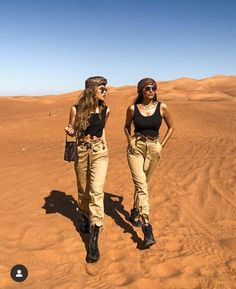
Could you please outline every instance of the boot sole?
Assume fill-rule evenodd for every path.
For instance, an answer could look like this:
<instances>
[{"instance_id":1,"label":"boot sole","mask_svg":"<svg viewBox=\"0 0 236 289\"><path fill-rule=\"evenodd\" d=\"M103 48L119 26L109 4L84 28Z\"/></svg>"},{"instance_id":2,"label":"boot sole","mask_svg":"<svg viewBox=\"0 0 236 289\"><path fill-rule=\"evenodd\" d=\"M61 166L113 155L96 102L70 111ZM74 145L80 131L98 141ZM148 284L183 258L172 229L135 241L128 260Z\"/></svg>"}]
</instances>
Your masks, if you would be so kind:
<instances>
[{"instance_id":1,"label":"boot sole","mask_svg":"<svg viewBox=\"0 0 236 289\"><path fill-rule=\"evenodd\" d=\"M93 263L97 262L100 258L100 256L97 258L91 258L91 256L87 255L86 258L87 263Z\"/></svg>"},{"instance_id":2,"label":"boot sole","mask_svg":"<svg viewBox=\"0 0 236 289\"><path fill-rule=\"evenodd\" d=\"M149 241L151 242L144 243L145 247L147 247L147 248L157 243L155 242L157 241Z\"/></svg>"}]
</instances>

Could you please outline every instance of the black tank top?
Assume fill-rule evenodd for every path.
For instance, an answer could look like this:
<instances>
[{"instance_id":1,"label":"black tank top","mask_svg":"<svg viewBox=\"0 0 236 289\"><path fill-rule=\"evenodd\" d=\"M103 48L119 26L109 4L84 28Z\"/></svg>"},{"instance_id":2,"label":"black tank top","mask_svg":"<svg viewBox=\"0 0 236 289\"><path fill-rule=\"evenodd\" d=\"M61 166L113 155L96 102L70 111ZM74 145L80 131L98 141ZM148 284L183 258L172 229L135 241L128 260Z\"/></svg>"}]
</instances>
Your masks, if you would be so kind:
<instances>
[{"instance_id":1,"label":"black tank top","mask_svg":"<svg viewBox=\"0 0 236 289\"><path fill-rule=\"evenodd\" d=\"M133 120L135 128L134 132L137 133L139 133L145 136L158 137L159 135L159 131L162 121L162 117L160 113L160 106L161 102L158 102L155 112L152 115L148 116L143 116L140 112L137 106L137 104L134 105L134 115Z\"/></svg>"},{"instance_id":2,"label":"black tank top","mask_svg":"<svg viewBox=\"0 0 236 289\"><path fill-rule=\"evenodd\" d=\"M101 137L103 133L103 130L105 126L105 122L107 109L107 106L104 106L101 112L101 118L99 118L99 113L91 113L91 114L88 120L89 121L89 125L86 129L84 133L84 135L88 135L89 134L92 136Z\"/></svg>"}]
</instances>

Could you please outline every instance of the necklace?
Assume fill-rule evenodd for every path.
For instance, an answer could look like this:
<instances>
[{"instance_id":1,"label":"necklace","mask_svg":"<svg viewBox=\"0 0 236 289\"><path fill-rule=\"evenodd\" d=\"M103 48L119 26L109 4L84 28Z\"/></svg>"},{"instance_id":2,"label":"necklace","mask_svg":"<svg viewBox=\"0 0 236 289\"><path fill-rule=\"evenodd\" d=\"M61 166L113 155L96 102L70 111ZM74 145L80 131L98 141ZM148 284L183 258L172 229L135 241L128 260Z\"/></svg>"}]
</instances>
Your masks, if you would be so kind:
<instances>
[{"instance_id":1,"label":"necklace","mask_svg":"<svg viewBox=\"0 0 236 289\"><path fill-rule=\"evenodd\" d=\"M150 103L146 105L142 104L143 109L145 110L149 110L155 107L156 107L156 102L155 104L152 100Z\"/></svg>"}]
</instances>

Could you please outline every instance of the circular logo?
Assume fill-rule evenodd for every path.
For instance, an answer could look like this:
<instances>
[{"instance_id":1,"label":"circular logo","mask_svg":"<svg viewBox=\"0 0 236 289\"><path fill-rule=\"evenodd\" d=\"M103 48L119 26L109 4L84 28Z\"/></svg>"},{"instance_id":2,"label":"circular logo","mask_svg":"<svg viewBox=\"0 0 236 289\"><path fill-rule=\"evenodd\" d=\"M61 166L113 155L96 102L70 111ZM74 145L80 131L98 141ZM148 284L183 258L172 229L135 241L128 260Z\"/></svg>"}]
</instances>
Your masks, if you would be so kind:
<instances>
[{"instance_id":1,"label":"circular logo","mask_svg":"<svg viewBox=\"0 0 236 289\"><path fill-rule=\"evenodd\" d=\"M10 274L12 279L17 282L23 282L28 276L28 272L27 268L24 265L18 264L14 266L11 270Z\"/></svg>"}]
</instances>

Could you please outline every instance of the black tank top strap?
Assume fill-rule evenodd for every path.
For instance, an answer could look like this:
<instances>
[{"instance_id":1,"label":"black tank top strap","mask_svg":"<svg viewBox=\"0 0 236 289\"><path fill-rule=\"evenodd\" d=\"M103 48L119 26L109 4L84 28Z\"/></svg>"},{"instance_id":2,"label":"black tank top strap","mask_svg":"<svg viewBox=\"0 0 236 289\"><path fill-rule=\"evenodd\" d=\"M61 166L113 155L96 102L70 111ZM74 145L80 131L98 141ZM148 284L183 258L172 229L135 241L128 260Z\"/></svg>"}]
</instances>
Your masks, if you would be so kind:
<instances>
[{"instance_id":1,"label":"black tank top strap","mask_svg":"<svg viewBox=\"0 0 236 289\"><path fill-rule=\"evenodd\" d=\"M142 115L138 107L138 104L135 104L134 107L134 115L137 115L138 114L142 116Z\"/></svg>"},{"instance_id":2,"label":"black tank top strap","mask_svg":"<svg viewBox=\"0 0 236 289\"><path fill-rule=\"evenodd\" d=\"M103 116L105 116L106 118L107 108L109 108L105 105L103 108L102 112Z\"/></svg>"},{"instance_id":3,"label":"black tank top strap","mask_svg":"<svg viewBox=\"0 0 236 289\"><path fill-rule=\"evenodd\" d=\"M137 112L137 104L134 104L134 114L138 113Z\"/></svg>"},{"instance_id":4,"label":"black tank top strap","mask_svg":"<svg viewBox=\"0 0 236 289\"><path fill-rule=\"evenodd\" d=\"M158 113L160 114L161 101L160 103L158 100L157 109Z\"/></svg>"}]
</instances>

